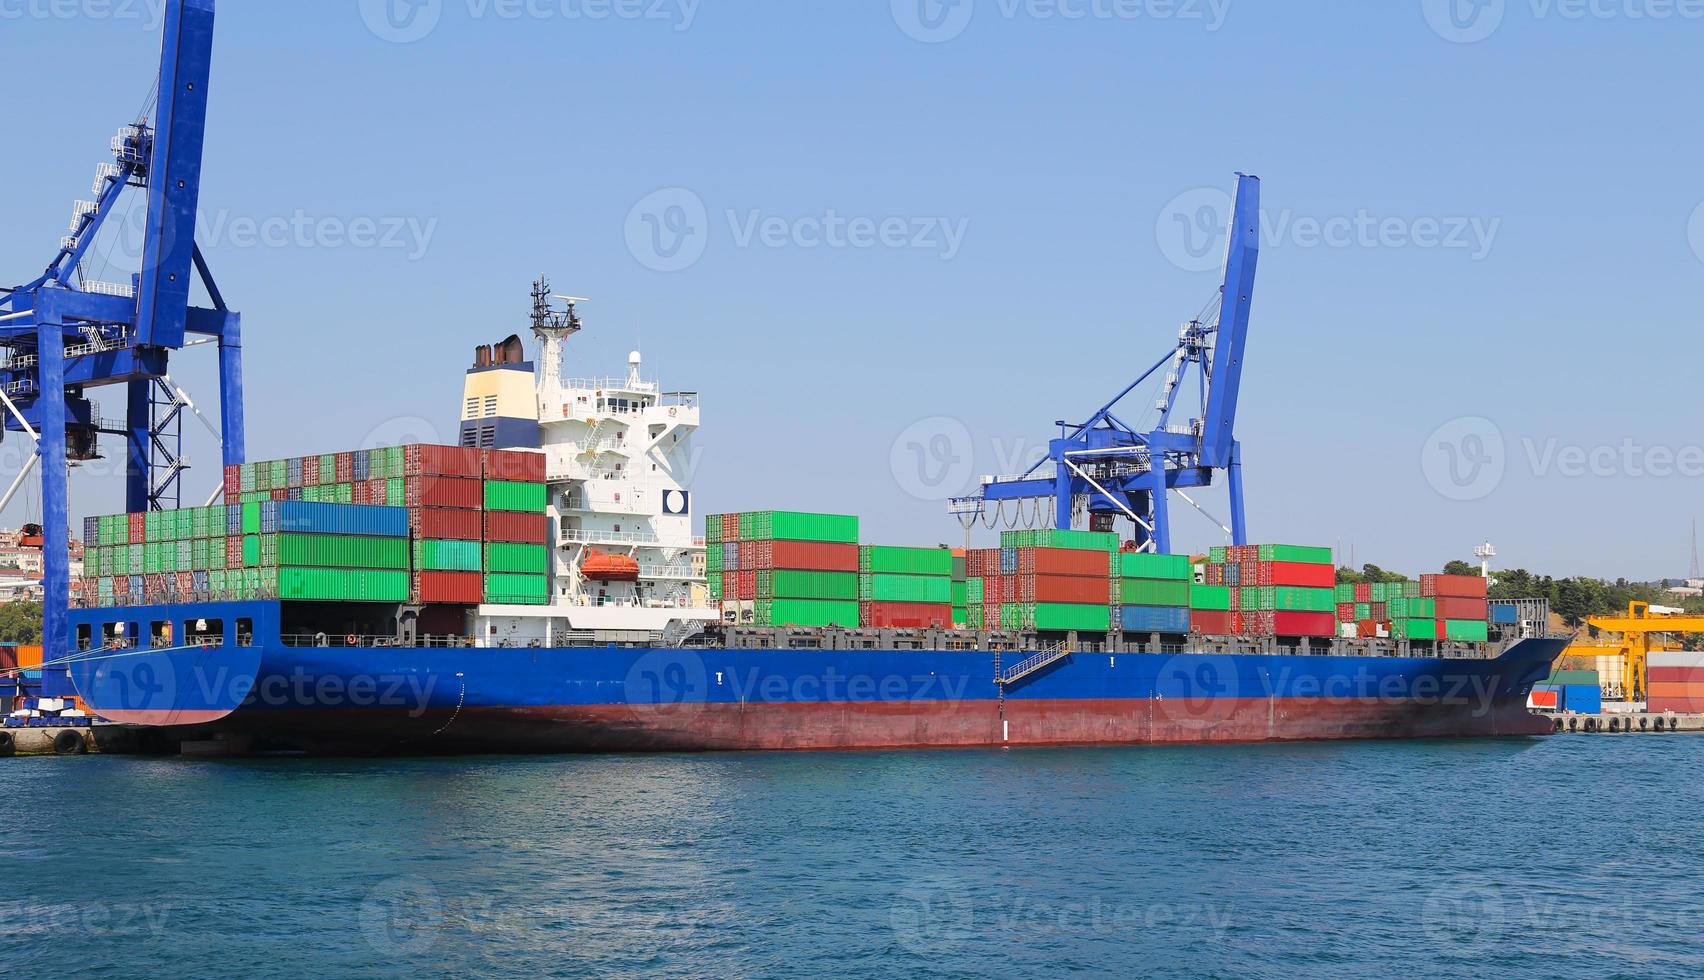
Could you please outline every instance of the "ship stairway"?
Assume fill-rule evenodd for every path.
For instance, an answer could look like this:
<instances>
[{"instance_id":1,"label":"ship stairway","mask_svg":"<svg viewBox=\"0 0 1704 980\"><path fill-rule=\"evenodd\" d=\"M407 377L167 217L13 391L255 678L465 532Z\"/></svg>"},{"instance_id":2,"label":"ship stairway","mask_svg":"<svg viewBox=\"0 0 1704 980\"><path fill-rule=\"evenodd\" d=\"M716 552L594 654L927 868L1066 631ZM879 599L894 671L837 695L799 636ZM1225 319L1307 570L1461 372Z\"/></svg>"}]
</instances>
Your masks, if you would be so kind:
<instances>
[{"instance_id":1,"label":"ship stairway","mask_svg":"<svg viewBox=\"0 0 1704 980\"><path fill-rule=\"evenodd\" d=\"M1003 687L1010 686L1070 656L1072 651L1065 643L1056 646L1033 655L1017 663L996 677L996 683Z\"/></svg>"},{"instance_id":2,"label":"ship stairway","mask_svg":"<svg viewBox=\"0 0 1704 980\"><path fill-rule=\"evenodd\" d=\"M662 634L663 646L674 647L683 646L686 642L704 633L704 622L697 620L673 620L665 628Z\"/></svg>"}]
</instances>

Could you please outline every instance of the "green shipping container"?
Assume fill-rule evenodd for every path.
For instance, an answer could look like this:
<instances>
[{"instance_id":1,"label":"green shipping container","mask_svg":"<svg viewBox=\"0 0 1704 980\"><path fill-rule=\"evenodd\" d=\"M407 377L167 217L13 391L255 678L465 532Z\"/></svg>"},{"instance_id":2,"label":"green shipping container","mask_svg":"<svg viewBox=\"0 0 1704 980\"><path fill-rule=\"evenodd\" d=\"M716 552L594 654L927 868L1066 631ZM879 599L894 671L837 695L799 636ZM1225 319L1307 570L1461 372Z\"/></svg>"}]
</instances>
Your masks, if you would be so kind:
<instances>
[{"instance_id":1,"label":"green shipping container","mask_svg":"<svg viewBox=\"0 0 1704 980\"><path fill-rule=\"evenodd\" d=\"M705 535L707 543L718 544L722 542L723 515L713 514L706 517Z\"/></svg>"},{"instance_id":2,"label":"green shipping container","mask_svg":"<svg viewBox=\"0 0 1704 980\"><path fill-rule=\"evenodd\" d=\"M810 599L857 600L859 596L859 576L854 572L779 570L761 570L756 573L757 599Z\"/></svg>"},{"instance_id":3,"label":"green shipping container","mask_svg":"<svg viewBox=\"0 0 1704 980\"><path fill-rule=\"evenodd\" d=\"M548 549L542 544L508 543L491 543L486 546L485 561L487 572L546 575L550 570Z\"/></svg>"},{"instance_id":4,"label":"green shipping container","mask_svg":"<svg viewBox=\"0 0 1704 980\"><path fill-rule=\"evenodd\" d=\"M1332 549L1325 547L1286 545L1258 545L1258 556L1261 561L1276 561L1315 564L1333 564Z\"/></svg>"},{"instance_id":5,"label":"green shipping container","mask_svg":"<svg viewBox=\"0 0 1704 980\"><path fill-rule=\"evenodd\" d=\"M261 508L258 502L244 504L242 514L242 533L246 535L260 533L261 527Z\"/></svg>"},{"instance_id":6,"label":"green shipping container","mask_svg":"<svg viewBox=\"0 0 1704 980\"><path fill-rule=\"evenodd\" d=\"M952 609L952 622L955 628L966 628L968 625L968 609L964 606L959 606L955 605Z\"/></svg>"},{"instance_id":7,"label":"green shipping container","mask_svg":"<svg viewBox=\"0 0 1704 980\"><path fill-rule=\"evenodd\" d=\"M260 538L259 534L245 534L243 540L243 563L245 567L256 567L260 565L262 556Z\"/></svg>"},{"instance_id":8,"label":"green shipping container","mask_svg":"<svg viewBox=\"0 0 1704 980\"><path fill-rule=\"evenodd\" d=\"M722 578L720 574L710 573L707 578L707 587L709 598L713 601L719 601L723 596Z\"/></svg>"},{"instance_id":9,"label":"green shipping container","mask_svg":"<svg viewBox=\"0 0 1704 980\"><path fill-rule=\"evenodd\" d=\"M1444 621L1446 638L1451 641L1464 642L1477 642L1482 643L1488 641L1488 623L1483 620L1467 620L1452 619Z\"/></svg>"},{"instance_id":10,"label":"green shipping container","mask_svg":"<svg viewBox=\"0 0 1704 980\"><path fill-rule=\"evenodd\" d=\"M1278 587L1246 587L1241 590L1241 608L1245 610L1266 610L1312 612L1336 612L1336 590L1328 588L1294 587L1282 586Z\"/></svg>"},{"instance_id":11,"label":"green shipping container","mask_svg":"<svg viewBox=\"0 0 1704 980\"><path fill-rule=\"evenodd\" d=\"M807 541L837 543L858 543L859 520L856 516L783 511L761 511L748 515L742 514L741 522L743 533L747 516L751 518L751 533L743 536L755 540Z\"/></svg>"},{"instance_id":12,"label":"green shipping container","mask_svg":"<svg viewBox=\"0 0 1704 980\"><path fill-rule=\"evenodd\" d=\"M406 506L405 480L399 476L392 476L387 478L386 487L386 505L396 507ZM400 462L396 468L400 471Z\"/></svg>"},{"instance_id":13,"label":"green shipping container","mask_svg":"<svg viewBox=\"0 0 1704 980\"><path fill-rule=\"evenodd\" d=\"M951 602L951 579L945 576L900 575L894 574L872 574L859 577L858 599L869 601L927 603L946 604Z\"/></svg>"},{"instance_id":14,"label":"green shipping container","mask_svg":"<svg viewBox=\"0 0 1704 980\"><path fill-rule=\"evenodd\" d=\"M1000 619L999 628L1003 630L1014 631L1022 628L1023 612L1023 607L1015 603L1002 603L1000 607Z\"/></svg>"},{"instance_id":15,"label":"green shipping container","mask_svg":"<svg viewBox=\"0 0 1704 980\"><path fill-rule=\"evenodd\" d=\"M1404 618L1436 618L1436 600L1432 598L1410 597L1398 597L1387 600L1387 614L1391 619Z\"/></svg>"},{"instance_id":16,"label":"green shipping container","mask_svg":"<svg viewBox=\"0 0 1704 980\"><path fill-rule=\"evenodd\" d=\"M1077 630L1103 633L1109 630L1111 613L1110 605L1100 605L1057 603L1033 603L1023 605L1022 623L1025 628L1053 631Z\"/></svg>"},{"instance_id":17,"label":"green shipping container","mask_svg":"<svg viewBox=\"0 0 1704 980\"><path fill-rule=\"evenodd\" d=\"M276 593L281 599L402 602L408 597L409 577L406 571L333 568L284 567L267 571L276 573ZM245 569L244 588L266 592L269 575L262 575L260 569Z\"/></svg>"},{"instance_id":18,"label":"green shipping container","mask_svg":"<svg viewBox=\"0 0 1704 980\"><path fill-rule=\"evenodd\" d=\"M832 626L855 627L859 624L858 601L852 600L797 599L757 600L754 605L756 625L824 627Z\"/></svg>"},{"instance_id":19,"label":"green shipping container","mask_svg":"<svg viewBox=\"0 0 1704 980\"><path fill-rule=\"evenodd\" d=\"M966 586L966 600L969 605L979 606L984 603L985 591L985 586L983 578L975 578L967 581Z\"/></svg>"},{"instance_id":20,"label":"green shipping container","mask_svg":"<svg viewBox=\"0 0 1704 980\"><path fill-rule=\"evenodd\" d=\"M984 628L984 607L981 605L972 605L967 609L966 624L967 628L974 630L979 630Z\"/></svg>"},{"instance_id":21,"label":"green shipping container","mask_svg":"<svg viewBox=\"0 0 1704 980\"><path fill-rule=\"evenodd\" d=\"M1001 532L1001 548L1039 547L1116 552L1121 545L1117 533L1051 529Z\"/></svg>"},{"instance_id":22,"label":"green shipping container","mask_svg":"<svg viewBox=\"0 0 1704 980\"><path fill-rule=\"evenodd\" d=\"M713 573L721 571L723 567L723 545L714 539L707 536L706 555L706 572Z\"/></svg>"},{"instance_id":23,"label":"green shipping container","mask_svg":"<svg viewBox=\"0 0 1704 980\"><path fill-rule=\"evenodd\" d=\"M946 548L883 546L869 545L860 548L860 571L864 573L893 573L898 574L951 576L953 563L951 551Z\"/></svg>"},{"instance_id":24,"label":"green shipping container","mask_svg":"<svg viewBox=\"0 0 1704 980\"><path fill-rule=\"evenodd\" d=\"M1390 625L1390 632L1393 637L1403 639L1418 639L1433 640L1437 639L1437 630L1438 620L1418 618L1405 619L1393 620Z\"/></svg>"},{"instance_id":25,"label":"green shipping container","mask_svg":"<svg viewBox=\"0 0 1704 980\"><path fill-rule=\"evenodd\" d=\"M484 505L486 510L535 513L546 511L546 488L544 484L512 481L484 481Z\"/></svg>"},{"instance_id":26,"label":"green shipping container","mask_svg":"<svg viewBox=\"0 0 1704 980\"><path fill-rule=\"evenodd\" d=\"M1119 573L1122 578L1189 581L1193 576L1188 556L1124 552L1117 555Z\"/></svg>"},{"instance_id":27,"label":"green shipping container","mask_svg":"<svg viewBox=\"0 0 1704 980\"><path fill-rule=\"evenodd\" d=\"M496 604L547 604L549 600L549 576L507 573L489 573L484 576L485 602Z\"/></svg>"},{"instance_id":28,"label":"green shipping container","mask_svg":"<svg viewBox=\"0 0 1704 980\"><path fill-rule=\"evenodd\" d=\"M1227 555L1227 550L1225 546L1214 546L1209 548L1209 562L1217 564L1221 564L1225 563Z\"/></svg>"},{"instance_id":29,"label":"green shipping container","mask_svg":"<svg viewBox=\"0 0 1704 980\"><path fill-rule=\"evenodd\" d=\"M306 566L336 568L384 569L408 570L409 565L409 544L405 538L343 535L286 533L261 537L261 564L287 566ZM245 558L248 543L245 538Z\"/></svg>"},{"instance_id":30,"label":"green shipping container","mask_svg":"<svg viewBox=\"0 0 1704 980\"><path fill-rule=\"evenodd\" d=\"M1189 605L1191 586L1188 581L1179 581L1125 578L1120 581L1120 603L1126 605L1159 606L1181 607Z\"/></svg>"},{"instance_id":31,"label":"green shipping container","mask_svg":"<svg viewBox=\"0 0 1704 980\"><path fill-rule=\"evenodd\" d=\"M1355 601L1355 587L1353 583L1340 583L1335 588L1335 597L1337 602L1342 603L1351 603Z\"/></svg>"},{"instance_id":32,"label":"green shipping container","mask_svg":"<svg viewBox=\"0 0 1704 980\"><path fill-rule=\"evenodd\" d=\"M1371 607L1371 603L1356 603L1354 610L1354 617L1357 621L1368 620L1372 619Z\"/></svg>"},{"instance_id":33,"label":"green shipping container","mask_svg":"<svg viewBox=\"0 0 1704 980\"><path fill-rule=\"evenodd\" d=\"M737 524L738 540L742 541L754 539L755 516L754 512L741 512L738 516Z\"/></svg>"},{"instance_id":34,"label":"green shipping container","mask_svg":"<svg viewBox=\"0 0 1704 980\"><path fill-rule=\"evenodd\" d=\"M964 581L954 580L951 587L952 603L955 606L964 606L968 604L969 598L968 582Z\"/></svg>"},{"instance_id":35,"label":"green shipping container","mask_svg":"<svg viewBox=\"0 0 1704 980\"><path fill-rule=\"evenodd\" d=\"M1191 609L1211 611L1231 611L1231 591L1229 586L1207 585L1192 585L1189 590L1189 605Z\"/></svg>"}]
</instances>

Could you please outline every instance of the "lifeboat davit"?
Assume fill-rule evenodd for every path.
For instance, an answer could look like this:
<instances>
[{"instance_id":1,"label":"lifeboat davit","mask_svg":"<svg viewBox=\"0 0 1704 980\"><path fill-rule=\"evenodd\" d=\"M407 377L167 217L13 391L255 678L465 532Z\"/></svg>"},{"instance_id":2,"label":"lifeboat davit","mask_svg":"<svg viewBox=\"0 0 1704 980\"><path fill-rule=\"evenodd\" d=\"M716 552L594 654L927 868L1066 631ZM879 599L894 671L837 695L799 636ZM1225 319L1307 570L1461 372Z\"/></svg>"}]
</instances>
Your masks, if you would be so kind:
<instances>
[{"instance_id":1,"label":"lifeboat davit","mask_svg":"<svg viewBox=\"0 0 1704 980\"><path fill-rule=\"evenodd\" d=\"M639 574L639 564L634 558L624 555L611 554L595 549L588 549L587 553L580 563L580 571L585 578L601 581L637 581Z\"/></svg>"}]
</instances>

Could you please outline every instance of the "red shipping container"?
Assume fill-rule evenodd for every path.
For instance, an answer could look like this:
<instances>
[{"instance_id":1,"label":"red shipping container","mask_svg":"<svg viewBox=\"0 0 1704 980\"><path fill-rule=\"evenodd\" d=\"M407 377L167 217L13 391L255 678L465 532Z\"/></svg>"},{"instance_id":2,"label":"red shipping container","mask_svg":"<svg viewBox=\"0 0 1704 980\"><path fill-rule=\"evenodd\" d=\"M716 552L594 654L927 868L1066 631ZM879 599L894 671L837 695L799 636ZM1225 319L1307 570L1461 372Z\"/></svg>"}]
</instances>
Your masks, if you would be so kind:
<instances>
[{"instance_id":1,"label":"red shipping container","mask_svg":"<svg viewBox=\"0 0 1704 980\"><path fill-rule=\"evenodd\" d=\"M1264 564L1269 565L1268 582L1261 582L1262 585L1326 588L1334 587L1336 583L1335 568L1327 564L1313 564L1275 561Z\"/></svg>"},{"instance_id":2,"label":"red shipping container","mask_svg":"<svg viewBox=\"0 0 1704 980\"><path fill-rule=\"evenodd\" d=\"M307 456L302 459L302 485L307 486L318 486L320 482L320 456Z\"/></svg>"},{"instance_id":3,"label":"red shipping container","mask_svg":"<svg viewBox=\"0 0 1704 980\"><path fill-rule=\"evenodd\" d=\"M1648 679L1651 684L1664 683L1704 683L1704 668L1698 667L1648 667Z\"/></svg>"},{"instance_id":4,"label":"red shipping container","mask_svg":"<svg viewBox=\"0 0 1704 980\"><path fill-rule=\"evenodd\" d=\"M405 478L405 500L408 507L453 508L482 509L484 501L483 481L474 479L451 477L423 476Z\"/></svg>"},{"instance_id":5,"label":"red shipping container","mask_svg":"<svg viewBox=\"0 0 1704 980\"><path fill-rule=\"evenodd\" d=\"M541 483L546 479L545 457L542 453L512 450L483 450L483 476L488 480Z\"/></svg>"},{"instance_id":6,"label":"red shipping container","mask_svg":"<svg viewBox=\"0 0 1704 980\"><path fill-rule=\"evenodd\" d=\"M549 528L547 515L510 512L489 511L484 513L484 540L491 542L524 543L549 543Z\"/></svg>"},{"instance_id":7,"label":"red shipping container","mask_svg":"<svg viewBox=\"0 0 1704 980\"><path fill-rule=\"evenodd\" d=\"M225 562L223 568L242 568L243 554L243 540L241 536L230 536L225 539Z\"/></svg>"},{"instance_id":8,"label":"red shipping container","mask_svg":"<svg viewBox=\"0 0 1704 980\"><path fill-rule=\"evenodd\" d=\"M1488 618L1488 603L1485 599L1465 598L1450 596L1439 596L1434 599L1436 617L1441 620L1476 620L1483 621Z\"/></svg>"},{"instance_id":9,"label":"red shipping container","mask_svg":"<svg viewBox=\"0 0 1704 980\"><path fill-rule=\"evenodd\" d=\"M1370 618L1375 621L1381 622L1385 622L1389 620L1387 604L1382 602L1369 603Z\"/></svg>"},{"instance_id":10,"label":"red shipping container","mask_svg":"<svg viewBox=\"0 0 1704 980\"><path fill-rule=\"evenodd\" d=\"M145 542L145 513L132 513L127 516L129 543L136 544Z\"/></svg>"},{"instance_id":11,"label":"red shipping container","mask_svg":"<svg viewBox=\"0 0 1704 980\"><path fill-rule=\"evenodd\" d=\"M1355 622L1355 609L1356 603L1337 603L1337 614L1340 622Z\"/></svg>"},{"instance_id":12,"label":"red shipping container","mask_svg":"<svg viewBox=\"0 0 1704 980\"><path fill-rule=\"evenodd\" d=\"M478 604L483 601L483 576L477 572L423 571L414 574L411 581L411 597L414 602L429 603Z\"/></svg>"},{"instance_id":13,"label":"red shipping container","mask_svg":"<svg viewBox=\"0 0 1704 980\"><path fill-rule=\"evenodd\" d=\"M1093 604L1103 604L1108 602L1110 588L1116 588L1117 584L1107 579L1082 576L1054 575L1023 575L1018 580L1018 603L1047 602Z\"/></svg>"},{"instance_id":14,"label":"red shipping container","mask_svg":"<svg viewBox=\"0 0 1704 980\"><path fill-rule=\"evenodd\" d=\"M1019 573L1026 575L1036 574L1094 576L1104 579L1109 577L1109 552L1054 548L1031 547L1018 549Z\"/></svg>"},{"instance_id":15,"label":"red shipping container","mask_svg":"<svg viewBox=\"0 0 1704 980\"><path fill-rule=\"evenodd\" d=\"M483 517L490 516L474 510L439 508L409 508L409 520L411 533L416 539L481 540L484 527Z\"/></svg>"},{"instance_id":16,"label":"red shipping container","mask_svg":"<svg viewBox=\"0 0 1704 980\"><path fill-rule=\"evenodd\" d=\"M1371 602L1371 583L1363 583L1354 584L1354 598L1357 603Z\"/></svg>"},{"instance_id":17,"label":"red shipping container","mask_svg":"<svg viewBox=\"0 0 1704 980\"><path fill-rule=\"evenodd\" d=\"M1377 620L1368 619L1357 622L1357 634L1359 638L1377 638L1380 624Z\"/></svg>"},{"instance_id":18,"label":"red shipping container","mask_svg":"<svg viewBox=\"0 0 1704 980\"><path fill-rule=\"evenodd\" d=\"M1531 707L1543 709L1556 710L1557 706L1558 692L1554 690L1534 690L1530 692L1529 701Z\"/></svg>"},{"instance_id":19,"label":"red shipping container","mask_svg":"<svg viewBox=\"0 0 1704 980\"><path fill-rule=\"evenodd\" d=\"M337 453L335 457L335 482L341 483L353 481L353 453Z\"/></svg>"},{"instance_id":20,"label":"red shipping container","mask_svg":"<svg viewBox=\"0 0 1704 980\"><path fill-rule=\"evenodd\" d=\"M284 501L290 499L288 489L284 488L270 490L271 499L274 501Z\"/></svg>"},{"instance_id":21,"label":"red shipping container","mask_svg":"<svg viewBox=\"0 0 1704 980\"><path fill-rule=\"evenodd\" d=\"M1334 617L1328 613L1277 611L1271 613L1274 634L1279 636L1312 637L1333 637L1337 631Z\"/></svg>"},{"instance_id":22,"label":"red shipping container","mask_svg":"<svg viewBox=\"0 0 1704 980\"><path fill-rule=\"evenodd\" d=\"M860 603L860 624L867 627L880 628L950 628L952 624L952 605L940 604L871 601Z\"/></svg>"},{"instance_id":23,"label":"red shipping container","mask_svg":"<svg viewBox=\"0 0 1704 980\"><path fill-rule=\"evenodd\" d=\"M358 505L369 505L373 503L370 493L369 483L365 481L357 481L352 485L351 496L351 503Z\"/></svg>"},{"instance_id":24,"label":"red shipping container","mask_svg":"<svg viewBox=\"0 0 1704 980\"><path fill-rule=\"evenodd\" d=\"M483 478L483 463L480 449L426 444L411 444L404 447L404 476L452 476L468 478Z\"/></svg>"},{"instance_id":25,"label":"red shipping container","mask_svg":"<svg viewBox=\"0 0 1704 980\"><path fill-rule=\"evenodd\" d=\"M240 494L240 465L232 464L226 466L224 470L224 492L227 502L236 502Z\"/></svg>"},{"instance_id":26,"label":"red shipping container","mask_svg":"<svg viewBox=\"0 0 1704 980\"><path fill-rule=\"evenodd\" d=\"M859 552L856 544L789 541L765 541L740 544L739 550L742 568L783 569L857 572L859 568Z\"/></svg>"},{"instance_id":27,"label":"red shipping container","mask_svg":"<svg viewBox=\"0 0 1704 980\"><path fill-rule=\"evenodd\" d=\"M736 600L756 600L756 571L741 571L736 574Z\"/></svg>"},{"instance_id":28,"label":"red shipping container","mask_svg":"<svg viewBox=\"0 0 1704 980\"><path fill-rule=\"evenodd\" d=\"M1487 597L1487 581L1482 577L1470 575L1455 575L1428 574L1420 576L1422 596L1431 597L1446 597L1483 598Z\"/></svg>"},{"instance_id":29,"label":"red shipping container","mask_svg":"<svg viewBox=\"0 0 1704 980\"><path fill-rule=\"evenodd\" d=\"M1016 597L1018 593L1018 575L1001 575L1000 580L1000 594L1002 603L1013 602L1017 601Z\"/></svg>"},{"instance_id":30,"label":"red shipping container","mask_svg":"<svg viewBox=\"0 0 1704 980\"><path fill-rule=\"evenodd\" d=\"M1226 611L1200 610L1190 610L1190 623L1192 632L1212 636L1227 636L1236 635L1233 613Z\"/></svg>"}]
</instances>

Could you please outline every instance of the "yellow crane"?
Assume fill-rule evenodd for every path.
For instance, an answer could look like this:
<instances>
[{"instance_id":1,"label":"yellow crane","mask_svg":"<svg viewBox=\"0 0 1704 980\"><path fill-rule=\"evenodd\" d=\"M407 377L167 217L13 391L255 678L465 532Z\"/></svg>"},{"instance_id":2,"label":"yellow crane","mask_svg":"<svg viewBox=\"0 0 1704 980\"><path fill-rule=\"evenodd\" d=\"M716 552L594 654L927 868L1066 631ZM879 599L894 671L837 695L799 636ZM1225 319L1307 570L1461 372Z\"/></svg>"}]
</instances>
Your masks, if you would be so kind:
<instances>
[{"instance_id":1,"label":"yellow crane","mask_svg":"<svg viewBox=\"0 0 1704 980\"><path fill-rule=\"evenodd\" d=\"M1572 643L1563 653L1562 659L1619 658L1620 696L1627 701L1642 700L1648 688L1647 661L1650 652L1677 649L1667 638L1671 634L1704 633L1704 616L1688 615L1680 611L1636 601L1630 602L1626 616L1595 616L1586 618L1587 624L1604 634L1617 634L1618 640L1601 637L1597 640Z\"/></svg>"}]
</instances>

